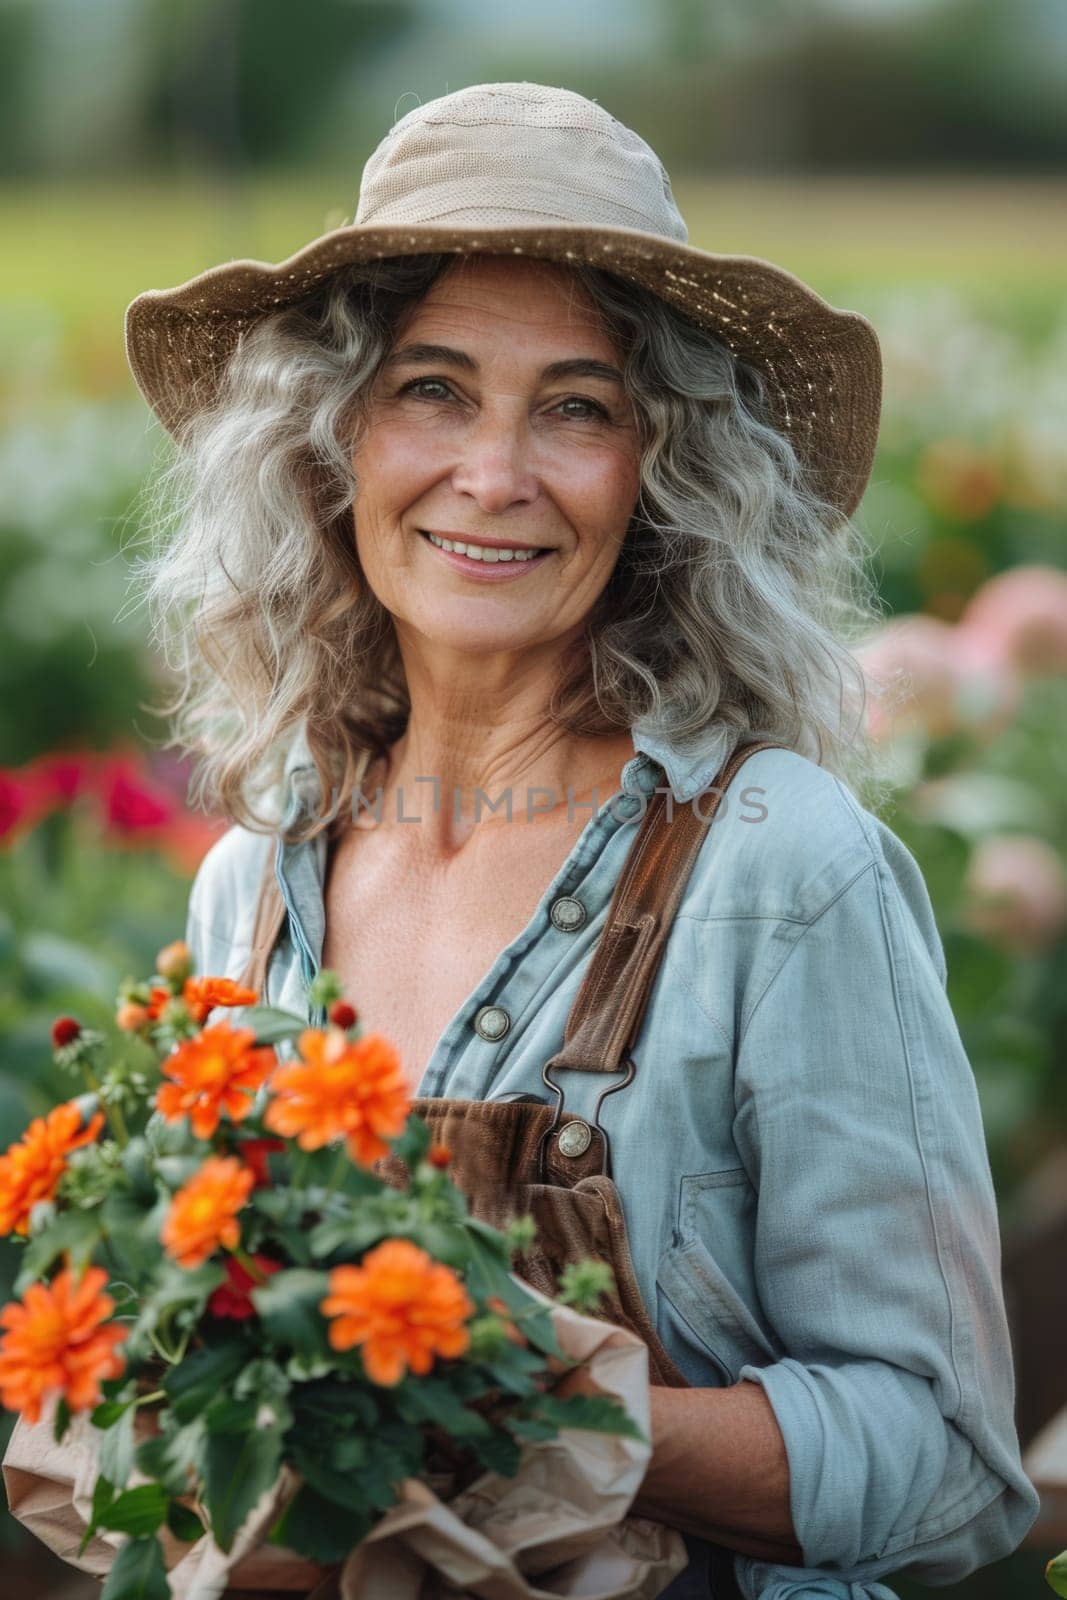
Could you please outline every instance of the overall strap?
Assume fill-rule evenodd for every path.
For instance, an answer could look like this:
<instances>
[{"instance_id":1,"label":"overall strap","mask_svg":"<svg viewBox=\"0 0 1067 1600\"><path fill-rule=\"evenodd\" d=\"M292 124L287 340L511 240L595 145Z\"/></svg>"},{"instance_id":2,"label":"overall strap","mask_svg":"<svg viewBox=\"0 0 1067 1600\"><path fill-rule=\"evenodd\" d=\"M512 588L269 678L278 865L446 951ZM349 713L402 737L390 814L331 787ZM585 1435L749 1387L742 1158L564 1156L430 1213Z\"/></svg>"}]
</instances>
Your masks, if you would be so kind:
<instances>
[{"instance_id":1,"label":"overall strap","mask_svg":"<svg viewBox=\"0 0 1067 1600\"><path fill-rule=\"evenodd\" d=\"M789 748L774 741L761 739L737 747L723 765L712 784L691 802L679 807L668 793L658 792L650 800L615 887L604 928L567 1019L562 1047L545 1065L544 1072L561 1067L591 1073L617 1073L636 1040L673 918L707 829L731 780L748 757L765 748ZM667 803L675 804L669 821Z\"/></svg>"}]
</instances>

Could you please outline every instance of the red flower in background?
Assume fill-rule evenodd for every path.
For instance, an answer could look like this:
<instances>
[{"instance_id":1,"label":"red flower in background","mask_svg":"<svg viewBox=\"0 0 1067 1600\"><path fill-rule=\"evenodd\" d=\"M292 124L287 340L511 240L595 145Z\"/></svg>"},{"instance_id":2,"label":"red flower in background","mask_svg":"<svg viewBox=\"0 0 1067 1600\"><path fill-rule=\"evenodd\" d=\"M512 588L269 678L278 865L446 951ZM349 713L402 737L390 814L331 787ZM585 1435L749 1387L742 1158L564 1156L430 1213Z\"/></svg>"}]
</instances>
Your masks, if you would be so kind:
<instances>
[{"instance_id":1,"label":"red flower in background","mask_svg":"<svg viewBox=\"0 0 1067 1600\"><path fill-rule=\"evenodd\" d=\"M107 828L124 835L138 835L159 830L172 820L176 807L172 798L152 783L130 756L119 756L106 763L98 792Z\"/></svg>"},{"instance_id":2,"label":"red flower in background","mask_svg":"<svg viewBox=\"0 0 1067 1600\"><path fill-rule=\"evenodd\" d=\"M276 1153L286 1150L285 1140L268 1138L251 1138L240 1142L237 1153L254 1175L254 1188L269 1186L270 1180L268 1165L268 1158L271 1153Z\"/></svg>"},{"instance_id":3,"label":"red flower in background","mask_svg":"<svg viewBox=\"0 0 1067 1600\"><path fill-rule=\"evenodd\" d=\"M21 823L25 824L29 819L31 792L18 770L0 768L0 840L6 840L17 832Z\"/></svg>"},{"instance_id":4,"label":"red flower in background","mask_svg":"<svg viewBox=\"0 0 1067 1600\"><path fill-rule=\"evenodd\" d=\"M216 1317L244 1320L257 1314L249 1293L268 1276L280 1270L282 1264L269 1257L258 1253L249 1257L260 1276L254 1278L242 1263L232 1255L225 1257L223 1264L227 1280L210 1294L207 1304L208 1312Z\"/></svg>"},{"instance_id":5,"label":"red flower in background","mask_svg":"<svg viewBox=\"0 0 1067 1600\"><path fill-rule=\"evenodd\" d=\"M149 761L133 747L105 754L82 749L49 752L18 768L0 768L0 844L12 843L52 813L67 810L86 797L91 799L108 836L126 848L142 846L162 851L180 873L193 874L209 848L227 827L226 821L190 811L185 805L185 764L159 757Z\"/></svg>"}]
</instances>

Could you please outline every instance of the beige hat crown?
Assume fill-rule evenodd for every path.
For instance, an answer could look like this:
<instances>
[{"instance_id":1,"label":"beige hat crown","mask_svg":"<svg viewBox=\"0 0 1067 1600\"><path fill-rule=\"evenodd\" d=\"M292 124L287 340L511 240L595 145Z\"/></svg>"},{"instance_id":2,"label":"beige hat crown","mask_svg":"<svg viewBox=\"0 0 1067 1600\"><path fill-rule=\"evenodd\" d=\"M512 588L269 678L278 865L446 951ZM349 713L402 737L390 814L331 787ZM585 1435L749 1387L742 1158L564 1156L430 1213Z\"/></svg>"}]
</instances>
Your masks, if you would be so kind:
<instances>
[{"instance_id":1,"label":"beige hat crown","mask_svg":"<svg viewBox=\"0 0 1067 1600\"><path fill-rule=\"evenodd\" d=\"M719 338L735 356L762 372L774 421L810 469L816 490L846 516L854 510L868 481L877 440L881 400L881 361L877 335L863 315L836 309L787 270L756 257L713 253L691 246L663 164L644 140L593 101L564 88L521 82L473 85L416 107L395 123L364 165L355 221L316 238L280 264L241 259L222 263L171 290L144 290L126 309L126 354L136 382L163 425L178 437L185 423L216 396L221 374L243 331L255 320L312 293L342 266L381 258L425 253L522 254L554 262L597 266L647 289Z\"/></svg>"},{"instance_id":2,"label":"beige hat crown","mask_svg":"<svg viewBox=\"0 0 1067 1600\"><path fill-rule=\"evenodd\" d=\"M689 232L675 202L667 171L647 143L597 104L571 90L519 82L476 86L414 108L391 129L365 164L355 225L398 226L432 223L478 227L486 224L603 226L642 230L686 243Z\"/></svg>"}]
</instances>

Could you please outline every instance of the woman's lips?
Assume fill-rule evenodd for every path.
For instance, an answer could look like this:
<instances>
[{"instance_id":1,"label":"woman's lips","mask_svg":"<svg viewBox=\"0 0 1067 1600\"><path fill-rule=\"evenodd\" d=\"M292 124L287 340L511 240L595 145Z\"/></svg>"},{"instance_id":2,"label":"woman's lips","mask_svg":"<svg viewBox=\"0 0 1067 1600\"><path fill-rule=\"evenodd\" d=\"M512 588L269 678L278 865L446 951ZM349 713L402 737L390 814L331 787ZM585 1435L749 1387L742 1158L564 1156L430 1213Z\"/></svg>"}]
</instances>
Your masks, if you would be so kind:
<instances>
[{"instance_id":1,"label":"woman's lips","mask_svg":"<svg viewBox=\"0 0 1067 1600\"><path fill-rule=\"evenodd\" d=\"M422 536L427 546L437 555L468 576L487 582L509 581L540 565L554 551L547 549L530 559L489 562L469 557L454 551L447 551L435 544L423 531Z\"/></svg>"}]
</instances>

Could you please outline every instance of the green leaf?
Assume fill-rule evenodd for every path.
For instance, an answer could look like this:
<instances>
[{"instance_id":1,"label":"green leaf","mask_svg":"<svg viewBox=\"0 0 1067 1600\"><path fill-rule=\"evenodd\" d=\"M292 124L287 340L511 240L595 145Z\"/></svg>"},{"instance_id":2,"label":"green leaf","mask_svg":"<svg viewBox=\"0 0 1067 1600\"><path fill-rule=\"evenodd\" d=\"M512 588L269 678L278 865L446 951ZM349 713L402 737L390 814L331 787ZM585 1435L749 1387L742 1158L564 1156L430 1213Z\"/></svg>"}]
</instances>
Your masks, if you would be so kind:
<instances>
[{"instance_id":1,"label":"green leaf","mask_svg":"<svg viewBox=\"0 0 1067 1600\"><path fill-rule=\"evenodd\" d=\"M224 1342L208 1345L187 1355L180 1364L170 1369L163 1382L175 1418L182 1423L189 1422L205 1410L218 1393L235 1378L248 1357L248 1347L243 1339L232 1339Z\"/></svg>"},{"instance_id":2,"label":"green leaf","mask_svg":"<svg viewBox=\"0 0 1067 1600\"><path fill-rule=\"evenodd\" d=\"M541 1392L540 1379L545 1370L544 1357L537 1352L506 1341L496 1356L483 1358L479 1364L490 1374L497 1385L512 1394L525 1396Z\"/></svg>"},{"instance_id":3,"label":"green leaf","mask_svg":"<svg viewBox=\"0 0 1067 1600\"><path fill-rule=\"evenodd\" d=\"M121 1547L112 1565L99 1600L170 1600L170 1588L167 1578L162 1549L158 1537L152 1537L131 1539Z\"/></svg>"},{"instance_id":4,"label":"green leaf","mask_svg":"<svg viewBox=\"0 0 1067 1600\"><path fill-rule=\"evenodd\" d=\"M328 1565L343 1561L356 1544L371 1530L372 1519L361 1520L349 1509L327 1499L304 1483L298 1491L281 1518L268 1535L269 1542L286 1547L315 1561Z\"/></svg>"},{"instance_id":5,"label":"green leaf","mask_svg":"<svg viewBox=\"0 0 1067 1600\"><path fill-rule=\"evenodd\" d=\"M285 1040L294 1040L307 1028L307 1019L279 1008L259 1005L241 1008L241 1026L255 1029L256 1046L272 1045Z\"/></svg>"},{"instance_id":6,"label":"green leaf","mask_svg":"<svg viewBox=\"0 0 1067 1600\"><path fill-rule=\"evenodd\" d=\"M462 1272L466 1270L471 1259L472 1247L471 1239L466 1227L460 1224L432 1220L418 1223L406 1230L406 1236L430 1254L434 1259Z\"/></svg>"},{"instance_id":7,"label":"green leaf","mask_svg":"<svg viewBox=\"0 0 1067 1600\"><path fill-rule=\"evenodd\" d=\"M60 1398L56 1406L53 1427L53 1437L57 1444L61 1442L70 1423L71 1415L68 1403L64 1396Z\"/></svg>"},{"instance_id":8,"label":"green leaf","mask_svg":"<svg viewBox=\"0 0 1067 1600\"><path fill-rule=\"evenodd\" d=\"M393 1391L393 1402L397 1411L405 1420L416 1423L435 1423L456 1440L469 1440L490 1435L492 1431L491 1425L483 1415L466 1404L462 1398L455 1394L449 1384L441 1380L423 1377L405 1381Z\"/></svg>"},{"instance_id":9,"label":"green leaf","mask_svg":"<svg viewBox=\"0 0 1067 1600\"><path fill-rule=\"evenodd\" d=\"M156 1200L156 1185L151 1163L151 1150L147 1140L142 1136L133 1136L123 1151L121 1161L122 1168L131 1185L134 1197L140 1205L151 1204Z\"/></svg>"},{"instance_id":10,"label":"green leaf","mask_svg":"<svg viewBox=\"0 0 1067 1600\"><path fill-rule=\"evenodd\" d=\"M202 1475L202 1453L206 1430L203 1419L198 1417L184 1427L179 1426L171 1413L164 1411L161 1421L162 1430L160 1434L142 1442L136 1449L135 1458L139 1471L161 1483L171 1495L183 1495L189 1493L192 1483Z\"/></svg>"},{"instance_id":11,"label":"green leaf","mask_svg":"<svg viewBox=\"0 0 1067 1600\"><path fill-rule=\"evenodd\" d=\"M411 1171L425 1157L432 1141L431 1131L426 1121L413 1111L408 1117L404 1130L398 1138L392 1142L392 1150Z\"/></svg>"},{"instance_id":12,"label":"green leaf","mask_svg":"<svg viewBox=\"0 0 1067 1600\"><path fill-rule=\"evenodd\" d=\"M493 1429L487 1438L471 1440L470 1447L473 1453L486 1469L507 1477L515 1476L521 1463L521 1447L513 1436L502 1429Z\"/></svg>"},{"instance_id":13,"label":"green leaf","mask_svg":"<svg viewBox=\"0 0 1067 1600\"><path fill-rule=\"evenodd\" d=\"M471 1233L471 1261L467 1273L467 1287L476 1299L500 1298L511 1313L521 1313L520 1327L530 1343L543 1352L563 1360L563 1354L555 1334L549 1305L542 1305L527 1292L502 1263L487 1241L482 1238L477 1229Z\"/></svg>"},{"instance_id":14,"label":"green leaf","mask_svg":"<svg viewBox=\"0 0 1067 1600\"><path fill-rule=\"evenodd\" d=\"M155 1532L165 1521L168 1499L166 1490L156 1483L149 1483L121 1493L102 1508L98 1518L98 1526L127 1534L134 1538L143 1538Z\"/></svg>"},{"instance_id":15,"label":"green leaf","mask_svg":"<svg viewBox=\"0 0 1067 1600\"><path fill-rule=\"evenodd\" d=\"M222 1550L229 1551L237 1531L259 1498L274 1482L281 1459L282 1430L278 1427L245 1429L242 1433L209 1435L204 1449L204 1503L209 1515L214 1539Z\"/></svg>"},{"instance_id":16,"label":"green leaf","mask_svg":"<svg viewBox=\"0 0 1067 1600\"><path fill-rule=\"evenodd\" d=\"M559 1428L580 1429L628 1437L647 1442L646 1437L620 1403L609 1396L576 1394L565 1398L543 1395L533 1402L527 1402L520 1417L512 1424L518 1433L523 1420L543 1421Z\"/></svg>"},{"instance_id":17,"label":"green leaf","mask_svg":"<svg viewBox=\"0 0 1067 1600\"><path fill-rule=\"evenodd\" d=\"M297 1268L276 1273L264 1284L252 1290L250 1296L262 1321L268 1337L274 1344L290 1348L305 1356L329 1353L325 1320L318 1305L328 1292L328 1274L304 1268Z\"/></svg>"},{"instance_id":18,"label":"green leaf","mask_svg":"<svg viewBox=\"0 0 1067 1600\"><path fill-rule=\"evenodd\" d=\"M166 1523L171 1534L182 1543L193 1544L204 1534L204 1525L195 1512L177 1500L171 1500L167 1508Z\"/></svg>"},{"instance_id":19,"label":"green leaf","mask_svg":"<svg viewBox=\"0 0 1067 1600\"><path fill-rule=\"evenodd\" d=\"M132 1404L124 1408L118 1418L103 1433L99 1448L99 1467L108 1480L118 1489L124 1489L133 1469L135 1445L134 1440L135 1408Z\"/></svg>"},{"instance_id":20,"label":"green leaf","mask_svg":"<svg viewBox=\"0 0 1067 1600\"><path fill-rule=\"evenodd\" d=\"M350 1469L346 1471L339 1470L328 1461L324 1461L315 1449L302 1449L298 1447L292 1450L293 1464L305 1483L330 1502L344 1507L369 1526L372 1520L371 1509L361 1482L355 1477ZM367 1441L359 1440L360 1444L366 1449ZM362 1466L365 1462L354 1463Z\"/></svg>"},{"instance_id":21,"label":"green leaf","mask_svg":"<svg viewBox=\"0 0 1067 1600\"><path fill-rule=\"evenodd\" d=\"M127 1408L133 1404L133 1397L127 1400L111 1399L102 1402L91 1412L90 1419L93 1426L101 1430L109 1429L117 1422Z\"/></svg>"},{"instance_id":22,"label":"green leaf","mask_svg":"<svg viewBox=\"0 0 1067 1600\"><path fill-rule=\"evenodd\" d=\"M99 1214L95 1211L74 1210L59 1214L42 1232L33 1236L26 1245L20 1261L20 1269L14 1285L16 1295L21 1295L30 1284L43 1278L58 1257L65 1251L70 1253L72 1266L77 1270L89 1261L101 1237Z\"/></svg>"},{"instance_id":23,"label":"green leaf","mask_svg":"<svg viewBox=\"0 0 1067 1600\"><path fill-rule=\"evenodd\" d=\"M83 1554L99 1524L99 1519L115 1496L115 1487L102 1475L97 1478L93 1492L90 1518L83 1533L78 1550L79 1556Z\"/></svg>"},{"instance_id":24,"label":"green leaf","mask_svg":"<svg viewBox=\"0 0 1067 1600\"><path fill-rule=\"evenodd\" d=\"M1058 1596L1067 1597L1067 1551L1064 1551L1049 1561L1045 1569L1045 1577L1048 1584Z\"/></svg>"}]
</instances>

